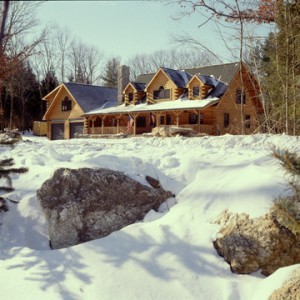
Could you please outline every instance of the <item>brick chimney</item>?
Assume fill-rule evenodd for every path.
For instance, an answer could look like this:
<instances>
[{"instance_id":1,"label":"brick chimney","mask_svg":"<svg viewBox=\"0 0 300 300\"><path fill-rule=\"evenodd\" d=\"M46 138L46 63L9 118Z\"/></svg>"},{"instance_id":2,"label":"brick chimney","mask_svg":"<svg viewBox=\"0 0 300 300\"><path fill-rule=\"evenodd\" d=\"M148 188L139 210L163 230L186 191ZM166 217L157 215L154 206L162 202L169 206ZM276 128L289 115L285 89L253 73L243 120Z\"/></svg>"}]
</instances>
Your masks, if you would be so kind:
<instances>
[{"instance_id":1,"label":"brick chimney","mask_svg":"<svg viewBox=\"0 0 300 300\"><path fill-rule=\"evenodd\" d=\"M123 94L122 94L124 89L127 85L129 83L129 79L130 75L129 67L125 65L120 65L118 69L118 104L122 104L123 102Z\"/></svg>"}]
</instances>

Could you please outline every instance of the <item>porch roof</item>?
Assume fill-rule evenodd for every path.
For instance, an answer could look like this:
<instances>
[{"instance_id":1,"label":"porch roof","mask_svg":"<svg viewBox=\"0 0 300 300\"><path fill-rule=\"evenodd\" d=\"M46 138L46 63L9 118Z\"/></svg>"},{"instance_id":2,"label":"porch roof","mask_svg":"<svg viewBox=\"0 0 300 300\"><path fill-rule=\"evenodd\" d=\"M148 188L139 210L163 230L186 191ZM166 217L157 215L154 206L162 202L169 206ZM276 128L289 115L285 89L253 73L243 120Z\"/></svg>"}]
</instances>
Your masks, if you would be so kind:
<instances>
[{"instance_id":1,"label":"porch roof","mask_svg":"<svg viewBox=\"0 0 300 300\"><path fill-rule=\"evenodd\" d=\"M211 98L199 100L188 100L184 99L172 100L162 102L154 104L148 104L144 103L136 105L129 105L125 106L125 104L120 105L106 108L93 110L84 114L86 115L109 114L116 114L140 112L161 111L180 110L195 109L199 109L207 107L215 104L219 102L219 98L215 97Z\"/></svg>"}]
</instances>

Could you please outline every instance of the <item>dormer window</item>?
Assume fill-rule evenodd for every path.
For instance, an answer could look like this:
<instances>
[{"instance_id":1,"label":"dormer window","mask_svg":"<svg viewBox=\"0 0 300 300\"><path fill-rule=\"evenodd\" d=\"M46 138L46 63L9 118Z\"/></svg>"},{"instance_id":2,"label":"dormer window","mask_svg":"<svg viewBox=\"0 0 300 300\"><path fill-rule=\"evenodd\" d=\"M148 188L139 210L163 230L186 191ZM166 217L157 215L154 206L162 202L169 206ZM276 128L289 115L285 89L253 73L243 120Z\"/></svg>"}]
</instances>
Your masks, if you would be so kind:
<instances>
[{"instance_id":1,"label":"dormer window","mask_svg":"<svg viewBox=\"0 0 300 300\"><path fill-rule=\"evenodd\" d=\"M153 95L153 99L170 99L170 89L164 89L163 85L162 87L161 85L158 90L154 90Z\"/></svg>"},{"instance_id":2,"label":"dormer window","mask_svg":"<svg viewBox=\"0 0 300 300\"><path fill-rule=\"evenodd\" d=\"M128 99L129 101L133 101L133 93L128 93Z\"/></svg>"},{"instance_id":3,"label":"dormer window","mask_svg":"<svg viewBox=\"0 0 300 300\"><path fill-rule=\"evenodd\" d=\"M72 108L72 101L66 96L62 102L61 103L61 110L64 111L70 111Z\"/></svg>"},{"instance_id":4,"label":"dormer window","mask_svg":"<svg viewBox=\"0 0 300 300\"><path fill-rule=\"evenodd\" d=\"M193 89L193 97L199 97L200 93L200 87L198 86L194 86Z\"/></svg>"}]
</instances>

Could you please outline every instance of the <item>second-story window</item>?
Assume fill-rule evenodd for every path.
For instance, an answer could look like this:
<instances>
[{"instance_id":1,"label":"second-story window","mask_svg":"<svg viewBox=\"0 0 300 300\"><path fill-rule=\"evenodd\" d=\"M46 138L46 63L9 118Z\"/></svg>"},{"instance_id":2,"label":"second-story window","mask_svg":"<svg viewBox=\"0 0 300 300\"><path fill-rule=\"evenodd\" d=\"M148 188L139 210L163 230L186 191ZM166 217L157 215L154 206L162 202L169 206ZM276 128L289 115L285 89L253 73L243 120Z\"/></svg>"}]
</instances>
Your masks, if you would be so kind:
<instances>
[{"instance_id":1,"label":"second-story window","mask_svg":"<svg viewBox=\"0 0 300 300\"><path fill-rule=\"evenodd\" d=\"M158 90L154 90L153 95L153 99L170 99L170 89L164 89L163 85L162 87L161 85Z\"/></svg>"},{"instance_id":2,"label":"second-story window","mask_svg":"<svg viewBox=\"0 0 300 300\"><path fill-rule=\"evenodd\" d=\"M200 93L200 87L198 86L194 86L193 89L193 97L199 97Z\"/></svg>"},{"instance_id":3,"label":"second-story window","mask_svg":"<svg viewBox=\"0 0 300 300\"><path fill-rule=\"evenodd\" d=\"M129 101L133 101L133 93L128 93L128 99Z\"/></svg>"},{"instance_id":4,"label":"second-story window","mask_svg":"<svg viewBox=\"0 0 300 300\"><path fill-rule=\"evenodd\" d=\"M72 108L72 101L66 96L62 102L61 103L61 110L64 111L70 111Z\"/></svg>"},{"instance_id":5,"label":"second-story window","mask_svg":"<svg viewBox=\"0 0 300 300\"><path fill-rule=\"evenodd\" d=\"M239 104L243 103L244 105L246 102L246 95L244 91L242 95L242 91L239 89L237 89L236 92L236 103Z\"/></svg>"}]
</instances>

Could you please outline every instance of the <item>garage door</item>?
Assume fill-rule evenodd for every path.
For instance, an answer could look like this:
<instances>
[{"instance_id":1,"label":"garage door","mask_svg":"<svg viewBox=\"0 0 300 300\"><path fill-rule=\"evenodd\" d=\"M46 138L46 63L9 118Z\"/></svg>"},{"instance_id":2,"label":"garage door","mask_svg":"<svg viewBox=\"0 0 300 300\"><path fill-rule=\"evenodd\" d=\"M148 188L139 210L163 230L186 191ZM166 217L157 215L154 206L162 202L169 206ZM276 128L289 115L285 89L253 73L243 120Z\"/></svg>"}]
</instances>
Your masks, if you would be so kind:
<instances>
[{"instance_id":1,"label":"garage door","mask_svg":"<svg viewBox=\"0 0 300 300\"><path fill-rule=\"evenodd\" d=\"M79 122L77 123L70 123L70 138L74 138L76 133L82 134L83 132L84 125L83 122Z\"/></svg>"},{"instance_id":2,"label":"garage door","mask_svg":"<svg viewBox=\"0 0 300 300\"><path fill-rule=\"evenodd\" d=\"M51 124L51 140L65 139L64 138L64 124Z\"/></svg>"}]
</instances>

